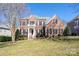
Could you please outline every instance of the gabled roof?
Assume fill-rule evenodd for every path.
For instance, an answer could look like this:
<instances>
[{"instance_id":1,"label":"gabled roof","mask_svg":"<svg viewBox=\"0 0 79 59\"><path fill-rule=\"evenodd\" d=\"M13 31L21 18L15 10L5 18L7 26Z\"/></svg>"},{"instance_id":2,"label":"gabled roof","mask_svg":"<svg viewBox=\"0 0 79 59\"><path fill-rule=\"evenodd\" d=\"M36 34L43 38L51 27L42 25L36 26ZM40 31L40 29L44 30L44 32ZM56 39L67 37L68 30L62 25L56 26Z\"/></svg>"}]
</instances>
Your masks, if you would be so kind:
<instances>
[{"instance_id":1,"label":"gabled roof","mask_svg":"<svg viewBox=\"0 0 79 59\"><path fill-rule=\"evenodd\" d=\"M72 20L67 23L68 24L74 22L75 20L79 20L79 15L77 15L77 16L72 19Z\"/></svg>"},{"instance_id":2,"label":"gabled roof","mask_svg":"<svg viewBox=\"0 0 79 59\"><path fill-rule=\"evenodd\" d=\"M62 21L62 19L61 21L60 18L55 14L51 19L50 17L50 21L46 24L49 24L52 20L56 19L60 20L60 21L64 24Z\"/></svg>"}]
</instances>

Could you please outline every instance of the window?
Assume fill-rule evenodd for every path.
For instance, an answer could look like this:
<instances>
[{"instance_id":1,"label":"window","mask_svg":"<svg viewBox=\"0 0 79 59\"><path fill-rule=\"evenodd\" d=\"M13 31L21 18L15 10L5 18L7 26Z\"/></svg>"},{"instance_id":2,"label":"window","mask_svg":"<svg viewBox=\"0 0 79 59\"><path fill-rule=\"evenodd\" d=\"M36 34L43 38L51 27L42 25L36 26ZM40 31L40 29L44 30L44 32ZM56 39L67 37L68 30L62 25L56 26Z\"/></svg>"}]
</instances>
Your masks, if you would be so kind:
<instances>
[{"instance_id":1,"label":"window","mask_svg":"<svg viewBox=\"0 0 79 59\"><path fill-rule=\"evenodd\" d=\"M63 29L59 29L59 34L63 33Z\"/></svg>"},{"instance_id":2,"label":"window","mask_svg":"<svg viewBox=\"0 0 79 59\"><path fill-rule=\"evenodd\" d=\"M53 23L50 27L52 30L54 26L53 27Z\"/></svg>"},{"instance_id":3,"label":"window","mask_svg":"<svg viewBox=\"0 0 79 59\"><path fill-rule=\"evenodd\" d=\"M23 35L26 35L27 34L27 30L23 29Z\"/></svg>"},{"instance_id":4,"label":"window","mask_svg":"<svg viewBox=\"0 0 79 59\"><path fill-rule=\"evenodd\" d=\"M57 19L54 19L54 23L57 23Z\"/></svg>"},{"instance_id":5,"label":"window","mask_svg":"<svg viewBox=\"0 0 79 59\"><path fill-rule=\"evenodd\" d=\"M78 22L78 27L79 25L79 20Z\"/></svg>"},{"instance_id":6,"label":"window","mask_svg":"<svg viewBox=\"0 0 79 59\"><path fill-rule=\"evenodd\" d=\"M23 30L21 28L21 35L23 35Z\"/></svg>"},{"instance_id":7,"label":"window","mask_svg":"<svg viewBox=\"0 0 79 59\"><path fill-rule=\"evenodd\" d=\"M63 29L61 29L61 33L63 33Z\"/></svg>"},{"instance_id":8,"label":"window","mask_svg":"<svg viewBox=\"0 0 79 59\"><path fill-rule=\"evenodd\" d=\"M43 22L43 25L45 25L45 22Z\"/></svg>"},{"instance_id":9,"label":"window","mask_svg":"<svg viewBox=\"0 0 79 59\"><path fill-rule=\"evenodd\" d=\"M25 34L25 30L23 30L23 36Z\"/></svg>"},{"instance_id":10,"label":"window","mask_svg":"<svg viewBox=\"0 0 79 59\"><path fill-rule=\"evenodd\" d=\"M25 25L25 22L23 22L23 25Z\"/></svg>"},{"instance_id":11,"label":"window","mask_svg":"<svg viewBox=\"0 0 79 59\"><path fill-rule=\"evenodd\" d=\"M51 30L47 29L47 32L50 33L50 31Z\"/></svg>"},{"instance_id":12,"label":"window","mask_svg":"<svg viewBox=\"0 0 79 59\"><path fill-rule=\"evenodd\" d=\"M38 21L37 20L36 25L38 25Z\"/></svg>"},{"instance_id":13,"label":"window","mask_svg":"<svg viewBox=\"0 0 79 59\"><path fill-rule=\"evenodd\" d=\"M30 21L30 25L34 25L36 23L34 21Z\"/></svg>"},{"instance_id":14,"label":"window","mask_svg":"<svg viewBox=\"0 0 79 59\"><path fill-rule=\"evenodd\" d=\"M28 29L25 30L26 36L28 33Z\"/></svg>"},{"instance_id":15,"label":"window","mask_svg":"<svg viewBox=\"0 0 79 59\"><path fill-rule=\"evenodd\" d=\"M26 23L28 24L29 20L28 22L29 19L27 19Z\"/></svg>"},{"instance_id":16,"label":"window","mask_svg":"<svg viewBox=\"0 0 79 59\"><path fill-rule=\"evenodd\" d=\"M77 26L77 21L76 22L75 20L74 25Z\"/></svg>"},{"instance_id":17,"label":"window","mask_svg":"<svg viewBox=\"0 0 79 59\"><path fill-rule=\"evenodd\" d=\"M36 30L36 34L38 34L38 30Z\"/></svg>"},{"instance_id":18,"label":"window","mask_svg":"<svg viewBox=\"0 0 79 59\"><path fill-rule=\"evenodd\" d=\"M52 29L50 27L50 34L52 34Z\"/></svg>"},{"instance_id":19,"label":"window","mask_svg":"<svg viewBox=\"0 0 79 59\"><path fill-rule=\"evenodd\" d=\"M42 33L42 29L40 29L40 33Z\"/></svg>"},{"instance_id":20,"label":"window","mask_svg":"<svg viewBox=\"0 0 79 59\"><path fill-rule=\"evenodd\" d=\"M48 30L47 28L47 32L48 34Z\"/></svg>"},{"instance_id":21,"label":"window","mask_svg":"<svg viewBox=\"0 0 79 59\"><path fill-rule=\"evenodd\" d=\"M42 21L39 21L39 25L42 25Z\"/></svg>"},{"instance_id":22,"label":"window","mask_svg":"<svg viewBox=\"0 0 79 59\"><path fill-rule=\"evenodd\" d=\"M57 29L53 29L53 34L57 34Z\"/></svg>"},{"instance_id":23,"label":"window","mask_svg":"<svg viewBox=\"0 0 79 59\"><path fill-rule=\"evenodd\" d=\"M21 26L21 22L20 20L20 24Z\"/></svg>"}]
</instances>

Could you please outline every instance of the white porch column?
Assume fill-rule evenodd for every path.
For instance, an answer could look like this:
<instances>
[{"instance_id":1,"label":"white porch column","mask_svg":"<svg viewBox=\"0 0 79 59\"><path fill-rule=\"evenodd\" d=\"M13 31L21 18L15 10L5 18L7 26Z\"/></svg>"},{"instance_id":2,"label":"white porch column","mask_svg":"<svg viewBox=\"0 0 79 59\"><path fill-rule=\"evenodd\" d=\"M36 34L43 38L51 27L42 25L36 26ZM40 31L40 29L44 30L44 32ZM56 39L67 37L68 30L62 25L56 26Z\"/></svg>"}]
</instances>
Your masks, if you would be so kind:
<instances>
[{"instance_id":1,"label":"white porch column","mask_svg":"<svg viewBox=\"0 0 79 59\"><path fill-rule=\"evenodd\" d=\"M30 38L30 34L29 29L28 27L28 40Z\"/></svg>"},{"instance_id":2,"label":"white porch column","mask_svg":"<svg viewBox=\"0 0 79 59\"><path fill-rule=\"evenodd\" d=\"M38 24L39 26L39 22L38 20Z\"/></svg>"},{"instance_id":3,"label":"white porch column","mask_svg":"<svg viewBox=\"0 0 79 59\"><path fill-rule=\"evenodd\" d=\"M34 27L33 31L34 29L33 38L36 38L36 31Z\"/></svg>"},{"instance_id":4,"label":"white porch column","mask_svg":"<svg viewBox=\"0 0 79 59\"><path fill-rule=\"evenodd\" d=\"M43 20L42 22L42 27L43 25Z\"/></svg>"}]
</instances>

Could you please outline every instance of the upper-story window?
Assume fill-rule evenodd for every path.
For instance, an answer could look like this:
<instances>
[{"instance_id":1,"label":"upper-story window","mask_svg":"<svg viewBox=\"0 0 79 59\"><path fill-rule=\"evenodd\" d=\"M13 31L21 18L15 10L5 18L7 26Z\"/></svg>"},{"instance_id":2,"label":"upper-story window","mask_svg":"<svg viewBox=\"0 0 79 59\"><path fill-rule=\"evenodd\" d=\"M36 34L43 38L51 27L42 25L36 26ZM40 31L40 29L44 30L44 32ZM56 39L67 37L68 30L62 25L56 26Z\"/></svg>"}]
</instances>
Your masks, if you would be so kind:
<instances>
[{"instance_id":1,"label":"upper-story window","mask_svg":"<svg viewBox=\"0 0 79 59\"><path fill-rule=\"evenodd\" d=\"M76 20L74 25L77 26L79 26L79 21L77 20Z\"/></svg>"},{"instance_id":2,"label":"upper-story window","mask_svg":"<svg viewBox=\"0 0 79 59\"><path fill-rule=\"evenodd\" d=\"M59 21L56 19L55 18L53 22L56 23Z\"/></svg>"},{"instance_id":3,"label":"upper-story window","mask_svg":"<svg viewBox=\"0 0 79 59\"><path fill-rule=\"evenodd\" d=\"M22 25L25 25L25 22L23 22Z\"/></svg>"},{"instance_id":4,"label":"upper-story window","mask_svg":"<svg viewBox=\"0 0 79 59\"><path fill-rule=\"evenodd\" d=\"M39 25L42 25L42 21L39 21Z\"/></svg>"},{"instance_id":5,"label":"upper-story window","mask_svg":"<svg viewBox=\"0 0 79 59\"><path fill-rule=\"evenodd\" d=\"M25 22L20 22L20 25L25 25Z\"/></svg>"},{"instance_id":6,"label":"upper-story window","mask_svg":"<svg viewBox=\"0 0 79 59\"><path fill-rule=\"evenodd\" d=\"M38 25L38 21L37 20L36 25Z\"/></svg>"},{"instance_id":7,"label":"upper-story window","mask_svg":"<svg viewBox=\"0 0 79 59\"><path fill-rule=\"evenodd\" d=\"M34 25L36 23L34 21L30 21L30 25Z\"/></svg>"},{"instance_id":8,"label":"upper-story window","mask_svg":"<svg viewBox=\"0 0 79 59\"><path fill-rule=\"evenodd\" d=\"M45 25L45 22L43 22L43 25Z\"/></svg>"}]
</instances>

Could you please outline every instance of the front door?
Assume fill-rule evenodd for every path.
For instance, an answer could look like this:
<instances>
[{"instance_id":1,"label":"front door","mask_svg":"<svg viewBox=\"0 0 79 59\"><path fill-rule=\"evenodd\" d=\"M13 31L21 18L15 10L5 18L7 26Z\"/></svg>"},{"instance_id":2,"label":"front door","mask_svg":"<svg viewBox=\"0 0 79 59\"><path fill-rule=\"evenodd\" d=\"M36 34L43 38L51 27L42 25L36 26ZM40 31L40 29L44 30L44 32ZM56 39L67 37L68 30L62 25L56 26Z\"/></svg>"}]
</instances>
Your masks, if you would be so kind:
<instances>
[{"instance_id":1,"label":"front door","mask_svg":"<svg viewBox=\"0 0 79 59\"><path fill-rule=\"evenodd\" d=\"M36 38L36 33L35 28L29 28L28 31L28 38L32 38L30 39L35 38Z\"/></svg>"},{"instance_id":2,"label":"front door","mask_svg":"<svg viewBox=\"0 0 79 59\"><path fill-rule=\"evenodd\" d=\"M34 32L32 28L30 28L30 32L32 36Z\"/></svg>"}]
</instances>

